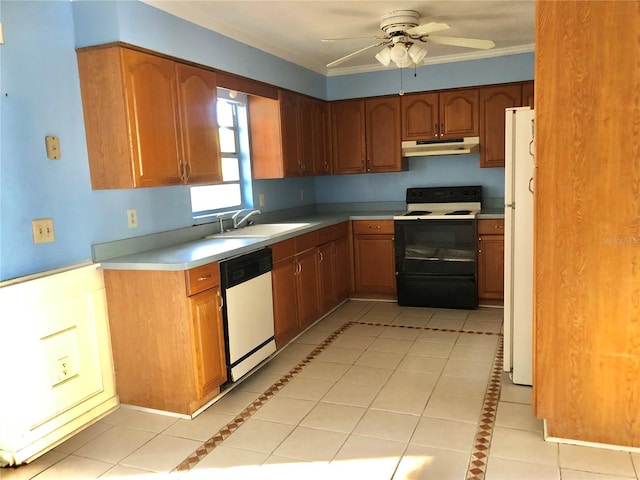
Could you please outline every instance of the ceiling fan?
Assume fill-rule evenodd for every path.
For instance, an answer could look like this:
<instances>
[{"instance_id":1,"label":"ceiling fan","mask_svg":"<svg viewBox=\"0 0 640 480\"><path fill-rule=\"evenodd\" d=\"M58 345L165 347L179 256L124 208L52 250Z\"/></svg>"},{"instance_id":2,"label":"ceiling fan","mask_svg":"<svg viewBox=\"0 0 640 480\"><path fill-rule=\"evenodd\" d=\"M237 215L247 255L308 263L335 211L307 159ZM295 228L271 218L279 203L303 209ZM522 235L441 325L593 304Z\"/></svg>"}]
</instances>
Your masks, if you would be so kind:
<instances>
[{"instance_id":1,"label":"ceiling fan","mask_svg":"<svg viewBox=\"0 0 640 480\"><path fill-rule=\"evenodd\" d=\"M427 53L426 49L418 45L415 41L437 44L479 49L489 49L494 47L495 43L490 40L434 35L432 33L448 29L451 27L444 23L432 22L419 24L420 15L417 11L409 10L398 10L387 13L383 16L380 26L385 35L370 37L323 39L323 43L344 40L352 40L358 38L375 38L381 41L361 49L327 64L327 68L332 68L370 49L382 46L385 47L374 56L384 67L389 66L392 62L398 67L403 68L421 64L424 60Z\"/></svg>"}]
</instances>

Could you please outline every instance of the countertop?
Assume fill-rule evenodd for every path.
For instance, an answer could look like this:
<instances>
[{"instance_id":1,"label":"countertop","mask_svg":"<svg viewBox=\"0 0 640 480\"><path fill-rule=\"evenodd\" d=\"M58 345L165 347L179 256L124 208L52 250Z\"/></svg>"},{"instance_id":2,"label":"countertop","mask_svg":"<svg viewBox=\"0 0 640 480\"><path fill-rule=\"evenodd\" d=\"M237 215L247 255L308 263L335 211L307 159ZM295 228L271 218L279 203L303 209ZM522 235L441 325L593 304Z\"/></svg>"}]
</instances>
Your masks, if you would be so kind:
<instances>
[{"instance_id":1,"label":"countertop","mask_svg":"<svg viewBox=\"0 0 640 480\"><path fill-rule=\"evenodd\" d=\"M201 238L177 244L116 257L100 261L102 268L114 270L185 270L213 262L227 259L262 248L277 242L332 225L351 220L389 220L401 212L377 211L319 214L292 218L276 223L309 223L308 227L269 238L215 238L209 239Z\"/></svg>"},{"instance_id":2,"label":"countertop","mask_svg":"<svg viewBox=\"0 0 640 480\"><path fill-rule=\"evenodd\" d=\"M114 257L100 261L102 268L114 270L165 270L170 271L185 270L213 262L227 259L262 248L286 239L346 221L355 220L390 220L401 211L353 211L352 212L318 213L296 217L273 223L308 223L307 227L268 238L215 238L207 239L203 237L186 241L178 240L175 244ZM477 218L503 218L505 213L502 209L483 209Z\"/></svg>"}]
</instances>

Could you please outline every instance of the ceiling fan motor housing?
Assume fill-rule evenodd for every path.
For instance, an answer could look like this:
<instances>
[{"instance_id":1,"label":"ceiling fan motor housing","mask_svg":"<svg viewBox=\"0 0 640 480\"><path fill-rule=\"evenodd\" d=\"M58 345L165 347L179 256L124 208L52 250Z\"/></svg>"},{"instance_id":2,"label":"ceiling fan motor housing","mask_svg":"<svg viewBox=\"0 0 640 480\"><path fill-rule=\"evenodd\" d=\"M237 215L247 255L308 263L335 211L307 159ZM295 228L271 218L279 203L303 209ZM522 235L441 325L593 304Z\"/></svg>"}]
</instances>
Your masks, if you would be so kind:
<instances>
[{"instance_id":1,"label":"ceiling fan motor housing","mask_svg":"<svg viewBox=\"0 0 640 480\"><path fill-rule=\"evenodd\" d=\"M380 24L380 28L386 33L391 36L403 35L407 29L417 26L419 23L420 15L418 12L411 10L397 10L385 14Z\"/></svg>"}]
</instances>

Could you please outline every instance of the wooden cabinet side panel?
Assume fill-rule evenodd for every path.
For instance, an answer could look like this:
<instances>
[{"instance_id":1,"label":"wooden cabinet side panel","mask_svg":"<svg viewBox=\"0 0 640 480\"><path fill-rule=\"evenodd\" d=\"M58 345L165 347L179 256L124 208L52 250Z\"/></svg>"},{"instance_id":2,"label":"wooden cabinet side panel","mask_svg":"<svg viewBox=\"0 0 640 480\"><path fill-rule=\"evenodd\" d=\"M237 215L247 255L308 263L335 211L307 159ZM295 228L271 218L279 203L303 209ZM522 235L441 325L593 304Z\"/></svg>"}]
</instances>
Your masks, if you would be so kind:
<instances>
[{"instance_id":1,"label":"wooden cabinet side panel","mask_svg":"<svg viewBox=\"0 0 640 480\"><path fill-rule=\"evenodd\" d=\"M257 179L280 178L284 177L280 107L279 100L255 96L248 96L249 127L251 146L251 164L253 178Z\"/></svg>"},{"instance_id":2,"label":"wooden cabinet side panel","mask_svg":"<svg viewBox=\"0 0 640 480\"><path fill-rule=\"evenodd\" d=\"M134 186L132 163L132 148L127 121L122 66L119 48L103 48L101 49L81 49L77 53L83 111L92 188L97 189L130 188Z\"/></svg>"},{"instance_id":3,"label":"wooden cabinet side panel","mask_svg":"<svg viewBox=\"0 0 640 480\"><path fill-rule=\"evenodd\" d=\"M282 137L282 156L284 175L286 177L293 177L303 175L305 167L300 157L301 151L300 140L301 142L300 127L299 96L291 91L280 90L280 113Z\"/></svg>"},{"instance_id":4,"label":"wooden cabinet side panel","mask_svg":"<svg viewBox=\"0 0 640 480\"><path fill-rule=\"evenodd\" d=\"M108 306L110 328L118 394L122 403L175 412L188 413L190 401L195 395L190 328L188 326L189 306L185 291L184 272L104 270L104 276Z\"/></svg>"},{"instance_id":5,"label":"wooden cabinet side panel","mask_svg":"<svg viewBox=\"0 0 640 480\"><path fill-rule=\"evenodd\" d=\"M346 236L335 241L334 255L335 257L335 267L336 289L337 301L340 302L348 297L351 287L353 272L353 262L351 258L349 237Z\"/></svg>"},{"instance_id":6,"label":"wooden cabinet side panel","mask_svg":"<svg viewBox=\"0 0 640 480\"><path fill-rule=\"evenodd\" d=\"M216 116L217 93L216 76L215 72L177 63L176 66L180 112L181 148L182 152L181 161L186 163L186 181L191 184L204 183L218 183L222 181L221 159L218 135L218 128Z\"/></svg>"},{"instance_id":7,"label":"wooden cabinet side panel","mask_svg":"<svg viewBox=\"0 0 640 480\"><path fill-rule=\"evenodd\" d=\"M536 164L534 235L534 407L537 415L546 419L550 435L590 442L640 447L640 301L640 247L640 204L638 189L640 182L639 146L640 132L637 121L640 102L640 46L637 33L640 22L640 9L637 2L616 2L614 9L609 2L536 2L536 52L535 79L536 137L535 142Z\"/></svg>"},{"instance_id":8,"label":"wooden cabinet side panel","mask_svg":"<svg viewBox=\"0 0 640 480\"><path fill-rule=\"evenodd\" d=\"M504 167L505 163L505 109L507 108L519 106L521 98L521 84L514 84L480 89L480 105L479 109L480 117L480 167Z\"/></svg>"},{"instance_id":9,"label":"wooden cabinet side panel","mask_svg":"<svg viewBox=\"0 0 640 480\"><path fill-rule=\"evenodd\" d=\"M534 109L534 80L529 82L524 82L522 85L522 100L520 104L522 106L529 106Z\"/></svg>"}]
</instances>

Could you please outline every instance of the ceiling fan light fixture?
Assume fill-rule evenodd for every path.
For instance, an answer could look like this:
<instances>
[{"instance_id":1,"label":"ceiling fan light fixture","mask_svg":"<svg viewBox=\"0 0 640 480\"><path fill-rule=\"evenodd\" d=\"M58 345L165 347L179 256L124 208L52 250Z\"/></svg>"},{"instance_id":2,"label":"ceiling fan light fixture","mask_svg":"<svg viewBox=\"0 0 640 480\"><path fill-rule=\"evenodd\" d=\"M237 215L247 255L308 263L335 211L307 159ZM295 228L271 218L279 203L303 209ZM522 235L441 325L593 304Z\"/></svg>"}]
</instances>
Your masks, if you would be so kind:
<instances>
[{"instance_id":1,"label":"ceiling fan light fixture","mask_svg":"<svg viewBox=\"0 0 640 480\"><path fill-rule=\"evenodd\" d=\"M378 60L383 66L387 67L390 65L391 59L391 49L388 47L384 47L380 52L375 55L376 60Z\"/></svg>"},{"instance_id":2,"label":"ceiling fan light fixture","mask_svg":"<svg viewBox=\"0 0 640 480\"><path fill-rule=\"evenodd\" d=\"M390 50L390 54L391 60L393 60L395 64L405 63L406 59L410 59L408 52L407 45L401 42L397 42Z\"/></svg>"},{"instance_id":3,"label":"ceiling fan light fixture","mask_svg":"<svg viewBox=\"0 0 640 480\"><path fill-rule=\"evenodd\" d=\"M412 61L417 65L421 64L425 58L427 53L427 50L413 43L408 50L408 53Z\"/></svg>"}]
</instances>

